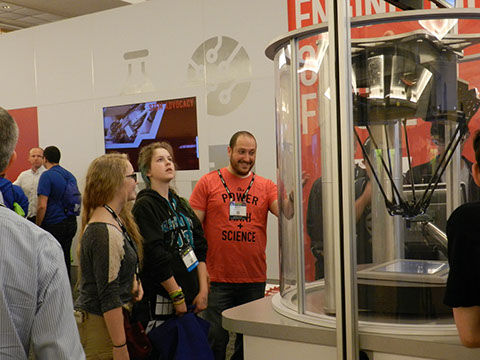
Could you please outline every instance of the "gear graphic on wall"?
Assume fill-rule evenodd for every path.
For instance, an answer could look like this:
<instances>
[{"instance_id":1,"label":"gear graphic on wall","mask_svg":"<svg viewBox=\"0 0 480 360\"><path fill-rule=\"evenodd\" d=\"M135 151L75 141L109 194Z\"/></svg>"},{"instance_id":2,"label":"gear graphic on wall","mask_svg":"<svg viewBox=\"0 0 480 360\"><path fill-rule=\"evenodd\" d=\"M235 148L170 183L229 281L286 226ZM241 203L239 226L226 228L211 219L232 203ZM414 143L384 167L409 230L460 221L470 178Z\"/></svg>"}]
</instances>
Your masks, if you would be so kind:
<instances>
[{"instance_id":1,"label":"gear graphic on wall","mask_svg":"<svg viewBox=\"0 0 480 360\"><path fill-rule=\"evenodd\" d=\"M187 75L189 80L195 82L205 81L207 94L207 113L211 115L219 116L228 114L237 108L242 104L246 97L250 88L252 73L250 59L244 47L239 44L236 40L226 36L217 36L207 40L198 47L192 56L188 66Z\"/></svg>"}]
</instances>

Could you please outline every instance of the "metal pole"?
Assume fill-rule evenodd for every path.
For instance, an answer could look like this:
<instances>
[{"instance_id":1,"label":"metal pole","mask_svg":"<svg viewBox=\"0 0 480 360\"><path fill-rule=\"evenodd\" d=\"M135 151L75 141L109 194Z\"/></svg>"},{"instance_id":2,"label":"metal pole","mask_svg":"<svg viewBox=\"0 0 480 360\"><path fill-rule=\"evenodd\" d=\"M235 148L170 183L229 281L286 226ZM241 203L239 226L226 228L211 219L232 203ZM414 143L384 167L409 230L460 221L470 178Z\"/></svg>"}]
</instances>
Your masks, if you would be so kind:
<instances>
[{"instance_id":1,"label":"metal pole","mask_svg":"<svg viewBox=\"0 0 480 360\"><path fill-rule=\"evenodd\" d=\"M305 314L305 277L304 254L303 219L302 198L302 180L301 157L301 128L299 98L298 65L298 60L297 56L298 52L296 39L290 40L291 58L291 78L293 101L292 100L293 128L293 164L295 177L294 200L294 224L297 264L297 303L298 313Z\"/></svg>"},{"instance_id":2,"label":"metal pole","mask_svg":"<svg viewBox=\"0 0 480 360\"><path fill-rule=\"evenodd\" d=\"M354 188L353 159L353 130L351 60L349 3L345 0L327 0L327 12L328 20L331 100L331 108L332 134L334 139L340 139L338 143L332 142L332 152L336 152L338 168L336 176L338 180L334 198L338 199L336 209L339 219L333 224L338 230L335 234L335 274L337 341L337 359L348 360L357 360L359 351L358 340L356 263Z\"/></svg>"}]
</instances>

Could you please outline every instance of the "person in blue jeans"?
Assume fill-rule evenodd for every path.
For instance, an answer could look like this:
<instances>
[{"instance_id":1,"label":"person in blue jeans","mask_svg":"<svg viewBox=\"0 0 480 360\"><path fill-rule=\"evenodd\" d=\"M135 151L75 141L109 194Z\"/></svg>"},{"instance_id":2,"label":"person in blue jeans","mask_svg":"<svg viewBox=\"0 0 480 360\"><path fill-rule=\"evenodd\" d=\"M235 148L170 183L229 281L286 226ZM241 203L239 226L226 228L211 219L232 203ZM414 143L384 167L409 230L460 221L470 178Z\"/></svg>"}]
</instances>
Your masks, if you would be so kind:
<instances>
[{"instance_id":1,"label":"person in blue jeans","mask_svg":"<svg viewBox=\"0 0 480 360\"><path fill-rule=\"evenodd\" d=\"M48 170L43 172L39 180L38 189L38 195L37 216L36 223L55 237L62 247L69 278L71 265L70 249L77 230L77 221L75 216L68 216L65 211L63 200L64 193L67 186L67 181L77 182L73 174L59 165L61 155L60 150L54 146L50 146L44 149L45 167Z\"/></svg>"},{"instance_id":2,"label":"person in blue jeans","mask_svg":"<svg viewBox=\"0 0 480 360\"><path fill-rule=\"evenodd\" d=\"M278 216L279 208L277 197L277 186L270 180L255 174L252 170L255 163L257 146L256 138L248 131L239 131L232 136L227 150L230 162L227 167L209 173L203 176L196 185L190 198L190 204L198 218L202 222L208 244L206 262L211 284L207 308L200 315L211 324L209 339L216 360L224 360L229 334L222 326L221 314L224 310L264 297L266 277L266 243L267 239L266 228L268 212ZM241 334L237 334L234 353L231 359L243 359L243 338ZM285 210L290 203L290 196L285 196L284 215L291 213Z\"/></svg>"}]
</instances>

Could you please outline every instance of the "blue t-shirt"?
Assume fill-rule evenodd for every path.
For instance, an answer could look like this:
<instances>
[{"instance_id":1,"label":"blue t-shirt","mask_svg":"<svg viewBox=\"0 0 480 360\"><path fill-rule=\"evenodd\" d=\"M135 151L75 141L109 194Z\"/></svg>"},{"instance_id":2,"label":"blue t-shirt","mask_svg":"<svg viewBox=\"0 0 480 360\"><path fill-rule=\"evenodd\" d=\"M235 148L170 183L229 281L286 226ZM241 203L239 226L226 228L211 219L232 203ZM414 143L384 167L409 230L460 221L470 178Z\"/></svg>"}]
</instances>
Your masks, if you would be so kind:
<instances>
[{"instance_id":1,"label":"blue t-shirt","mask_svg":"<svg viewBox=\"0 0 480 360\"><path fill-rule=\"evenodd\" d=\"M77 182L74 176L68 171L59 165L55 165L48 170L43 172L39 180L37 193L48 197L47 207L44 219L42 224L57 224L67 219L67 218L63 204L63 197L67 184L67 179L71 179L76 185Z\"/></svg>"}]
</instances>

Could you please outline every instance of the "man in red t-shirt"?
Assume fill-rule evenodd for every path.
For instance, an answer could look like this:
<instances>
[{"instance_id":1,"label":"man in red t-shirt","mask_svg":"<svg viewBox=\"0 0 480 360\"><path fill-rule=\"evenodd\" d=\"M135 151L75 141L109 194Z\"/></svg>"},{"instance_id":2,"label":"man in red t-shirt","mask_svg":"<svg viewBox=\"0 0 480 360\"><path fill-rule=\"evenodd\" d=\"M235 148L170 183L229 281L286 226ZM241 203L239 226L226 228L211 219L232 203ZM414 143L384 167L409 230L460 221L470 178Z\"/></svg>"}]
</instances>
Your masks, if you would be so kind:
<instances>
[{"instance_id":1,"label":"man in red t-shirt","mask_svg":"<svg viewBox=\"0 0 480 360\"><path fill-rule=\"evenodd\" d=\"M272 181L254 174L251 170L255 163L257 145L255 137L247 131L241 131L234 134L229 143L228 152L230 163L228 167L205 174L196 185L190 198L190 203L196 214L202 223L208 243L207 266L211 281L211 286L207 309L201 315L211 323L209 338L216 359L225 359L225 352L229 337L228 332L221 326L221 313L225 310L263 297L265 292L266 272L266 230L268 211L278 216L277 187ZM231 359L243 359L243 340L241 335L237 334L234 353Z\"/></svg>"}]
</instances>

